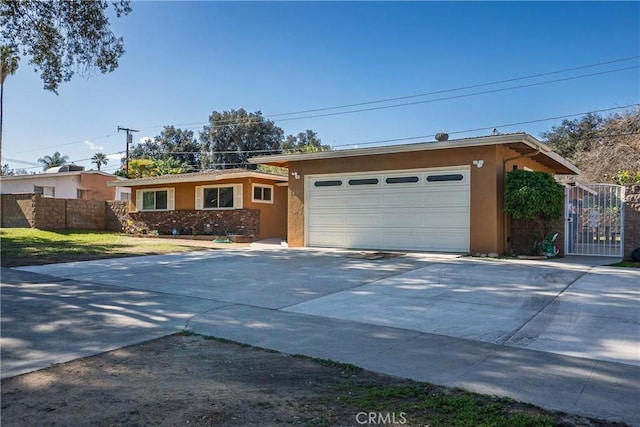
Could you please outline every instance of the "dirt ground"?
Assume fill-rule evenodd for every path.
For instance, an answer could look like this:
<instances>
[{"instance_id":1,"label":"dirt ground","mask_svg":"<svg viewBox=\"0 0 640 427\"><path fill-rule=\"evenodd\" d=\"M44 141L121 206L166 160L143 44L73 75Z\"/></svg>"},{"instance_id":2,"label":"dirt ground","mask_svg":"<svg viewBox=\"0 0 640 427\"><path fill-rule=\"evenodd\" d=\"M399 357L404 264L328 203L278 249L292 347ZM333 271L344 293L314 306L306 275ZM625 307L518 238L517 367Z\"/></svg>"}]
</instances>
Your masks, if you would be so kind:
<instances>
[{"instance_id":1,"label":"dirt ground","mask_svg":"<svg viewBox=\"0 0 640 427\"><path fill-rule=\"evenodd\" d=\"M442 417L447 408L427 408L419 403L427 396L437 402L439 397L459 394L465 398L470 393L375 374L352 366L288 355L195 335L174 335L146 343L59 365L43 370L3 380L1 384L1 410L2 426L140 426L145 425L180 426L269 426L292 425L321 426L357 426L368 420L369 413L380 414L398 425L422 426L451 425L451 418ZM553 425L572 426L594 426L617 425L544 410L509 400L474 395L488 407L498 401L507 413L522 412L531 415L548 415Z\"/></svg>"}]
</instances>

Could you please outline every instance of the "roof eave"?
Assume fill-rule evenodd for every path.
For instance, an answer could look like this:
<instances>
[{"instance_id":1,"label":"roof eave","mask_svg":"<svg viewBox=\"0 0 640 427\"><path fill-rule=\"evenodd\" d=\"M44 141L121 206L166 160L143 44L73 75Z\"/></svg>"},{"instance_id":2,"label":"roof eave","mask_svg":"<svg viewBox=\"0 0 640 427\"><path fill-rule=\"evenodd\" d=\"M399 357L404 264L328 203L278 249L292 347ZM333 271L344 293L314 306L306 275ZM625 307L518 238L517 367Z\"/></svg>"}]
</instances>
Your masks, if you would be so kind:
<instances>
[{"instance_id":1,"label":"roof eave","mask_svg":"<svg viewBox=\"0 0 640 427\"><path fill-rule=\"evenodd\" d=\"M154 178L146 178L132 179L119 182L111 182L107 183L108 186L119 187L131 187L152 185L161 184L171 184L187 182L194 182L215 181L249 177L266 179L270 179L275 181L284 182L288 181L288 177L257 172L245 172L241 173L226 174L214 175L206 175L188 176L184 175L177 177L169 175L164 177Z\"/></svg>"},{"instance_id":2,"label":"roof eave","mask_svg":"<svg viewBox=\"0 0 640 427\"><path fill-rule=\"evenodd\" d=\"M579 174L579 169L554 152L545 144L526 133L517 133L513 134L497 135L479 138L470 138L439 142L428 142L380 147L305 153L253 157L248 161L255 164L265 164L274 166L287 167L290 161L301 161L347 157L382 154L387 154L429 150L461 148L489 145L512 143L523 143L536 150L552 160L552 164L560 167L554 167L558 173Z\"/></svg>"}]
</instances>

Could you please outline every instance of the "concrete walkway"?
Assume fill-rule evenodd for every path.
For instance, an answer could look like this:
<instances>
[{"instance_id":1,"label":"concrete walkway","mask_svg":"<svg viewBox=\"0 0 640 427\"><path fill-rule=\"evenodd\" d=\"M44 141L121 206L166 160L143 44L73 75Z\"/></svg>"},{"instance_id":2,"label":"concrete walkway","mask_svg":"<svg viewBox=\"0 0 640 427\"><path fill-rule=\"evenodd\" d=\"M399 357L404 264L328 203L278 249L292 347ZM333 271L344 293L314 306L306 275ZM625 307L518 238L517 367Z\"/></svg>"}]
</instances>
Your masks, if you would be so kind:
<instances>
[{"instance_id":1,"label":"concrete walkway","mask_svg":"<svg viewBox=\"0 0 640 427\"><path fill-rule=\"evenodd\" d=\"M447 255L417 254L379 260L354 259L339 251L216 251L99 261L2 270L2 377L9 376L185 329L293 354L303 354L357 365L377 372L518 399L548 408L640 425L640 271L593 266L610 260L577 258L551 261L517 261L462 259Z\"/></svg>"}]
</instances>

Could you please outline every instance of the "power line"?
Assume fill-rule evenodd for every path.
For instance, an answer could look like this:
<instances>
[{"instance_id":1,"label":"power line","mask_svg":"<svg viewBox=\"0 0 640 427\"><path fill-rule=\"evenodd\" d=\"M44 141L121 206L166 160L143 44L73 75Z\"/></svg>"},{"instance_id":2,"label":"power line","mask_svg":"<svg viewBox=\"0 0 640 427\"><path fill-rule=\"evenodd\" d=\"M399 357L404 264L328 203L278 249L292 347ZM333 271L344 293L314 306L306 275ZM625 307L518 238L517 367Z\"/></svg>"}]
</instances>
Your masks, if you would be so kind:
<instances>
[{"instance_id":1,"label":"power line","mask_svg":"<svg viewBox=\"0 0 640 427\"><path fill-rule=\"evenodd\" d=\"M93 141L103 139L110 137L112 136L110 135L106 135L104 136L84 139L71 142L58 144L47 146L42 147L34 149L26 150L20 152L12 153L10 154L21 154L31 152L40 151L47 148L53 148L63 146L76 144L81 143L87 141Z\"/></svg>"},{"instance_id":2,"label":"power line","mask_svg":"<svg viewBox=\"0 0 640 427\"><path fill-rule=\"evenodd\" d=\"M513 78L491 82L477 84L455 88L429 92L419 94L396 97L358 103L304 110L287 113L272 114L267 117L275 117L288 115L303 114L315 112L354 107L379 103L395 101L439 94L500 84L557 74L583 69L596 67L598 66L627 61L640 58L640 56L635 56L624 58L593 64L554 71Z\"/></svg>"},{"instance_id":3,"label":"power line","mask_svg":"<svg viewBox=\"0 0 640 427\"><path fill-rule=\"evenodd\" d=\"M392 105L366 108L332 113L326 113L314 115L280 119L280 121L286 121L313 118L333 116L386 109L422 104L482 95L524 88L531 87L572 80L610 73L640 68L640 66L632 66L623 68L594 73L554 80L510 87L472 93L432 99Z\"/></svg>"},{"instance_id":4,"label":"power line","mask_svg":"<svg viewBox=\"0 0 640 427\"><path fill-rule=\"evenodd\" d=\"M544 118L512 123L502 124L463 130L447 132L451 135L455 135L476 132L498 128L505 128L522 125L562 119L580 116L592 113L598 113L630 108L640 106L640 104L630 104L619 107L615 107L565 115ZM224 151L160 151L156 154L180 154L185 155L194 154L206 155L229 154L243 153L244 154L259 154L286 151L282 149L274 150L246 150ZM407 141L418 139L434 138L435 134L379 140L337 145L332 146L332 148L357 146ZM615 137L637 135L634 133L622 134L607 135L602 137ZM90 157L83 159L76 159L69 163L72 163L92 160ZM108 169L115 168L119 169L121 165L113 165L103 169ZM124 151L120 151L107 154L109 155L122 154ZM40 168L41 166L22 168L20 169L31 169ZM29 163L11 159L6 160L18 162Z\"/></svg>"},{"instance_id":5,"label":"power line","mask_svg":"<svg viewBox=\"0 0 640 427\"><path fill-rule=\"evenodd\" d=\"M554 120L562 119L584 115L591 113L598 113L640 106L640 104L630 104L622 107L614 107L606 109L595 110L587 112L578 113L560 116L551 117L520 122L496 125L472 129L462 130L460 131L446 132L451 135L475 132L486 130L492 130L496 128L503 128ZM422 139L435 137L435 133L428 135L390 139L357 143L336 145L332 147L341 147L378 144L380 143L405 141L415 139Z\"/></svg>"},{"instance_id":6,"label":"power line","mask_svg":"<svg viewBox=\"0 0 640 427\"><path fill-rule=\"evenodd\" d=\"M495 125L458 131L446 132L451 135L469 133L487 130L491 130L495 128L504 128L561 119L575 117L592 113L599 113L617 110L626 109L633 107L639 107L640 104L631 104L623 106L601 109L584 112L524 121L519 122ZM258 154L267 152L285 151L281 149L275 150L248 150L226 151L158 151L157 154L181 154L185 155L192 154L203 154L207 155L216 154L254 153ZM332 148L353 146L356 145L369 145L390 142L395 142L406 141L414 139L418 139L433 138L435 134L380 140L356 143L333 145Z\"/></svg>"},{"instance_id":7,"label":"power line","mask_svg":"<svg viewBox=\"0 0 640 427\"><path fill-rule=\"evenodd\" d=\"M640 58L640 56L627 57L598 63L541 73L490 82L471 85L455 88L441 90L424 93L356 103L297 111L294 112L271 114L262 117L269 118L285 116L353 107L413 98L440 94L494 85L506 83L515 81L524 80L572 71L632 60ZM584 75L538 83L536 85L552 83L560 81L586 77L634 68L639 68L639 66L625 68ZM244 123L236 123L230 120L220 120L214 127L226 127ZM175 127L182 126L200 126L210 122L195 122L178 124L174 125ZM322 117L322 114L317 116L301 117L285 119L280 119L281 121L288 120L293 120L312 117ZM500 90L510 90L515 88L528 87L525 85L502 89ZM147 126L147 128L154 128L163 127L164 125ZM349 112L333 113L333 115L350 113ZM366 109L353 111L355 112L369 111ZM414 105L413 104L401 104L397 106ZM491 91L478 93L480 94L491 93ZM254 122L248 121L245 123L249 124ZM463 96L471 96L476 94L471 94ZM386 108L390 108L394 106L387 106ZM197 128L186 128L189 130ZM433 102L433 100L423 102ZM452 98L442 98L445 99L454 99Z\"/></svg>"}]
</instances>

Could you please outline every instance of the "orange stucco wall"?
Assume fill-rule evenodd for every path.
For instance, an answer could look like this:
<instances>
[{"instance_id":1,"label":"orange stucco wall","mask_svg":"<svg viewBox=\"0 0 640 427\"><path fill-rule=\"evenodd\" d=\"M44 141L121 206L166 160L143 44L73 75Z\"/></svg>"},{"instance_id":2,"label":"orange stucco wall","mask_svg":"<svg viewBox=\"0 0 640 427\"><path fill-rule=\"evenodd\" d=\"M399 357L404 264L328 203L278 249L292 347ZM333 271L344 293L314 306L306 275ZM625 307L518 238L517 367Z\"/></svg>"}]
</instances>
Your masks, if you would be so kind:
<instances>
[{"instance_id":1,"label":"orange stucco wall","mask_svg":"<svg viewBox=\"0 0 640 427\"><path fill-rule=\"evenodd\" d=\"M273 181L257 178L236 179L196 182L148 185L132 187L132 202L129 206L132 212L136 210L136 190L159 188L173 188L175 192L175 210L196 210L195 194L197 186L208 185L229 185L243 183L243 209L255 209L260 211L260 239L273 238L286 238L287 230L287 187L280 187ZM273 185L273 203L252 202L252 184Z\"/></svg>"},{"instance_id":2,"label":"orange stucco wall","mask_svg":"<svg viewBox=\"0 0 640 427\"><path fill-rule=\"evenodd\" d=\"M417 169L452 166L471 166L470 194L471 200L470 227L470 253L503 253L506 248L506 219L503 212L505 159L519 155L515 152L499 145L453 149L363 156L291 162L289 166L290 172L298 172L300 179L289 178L288 242L290 247L305 246L304 235L304 190L305 175L391 170ZM529 159L521 159L506 163L506 169L510 170L514 163L520 167L527 166L534 170L548 170L543 166ZM482 168L473 167L473 160L485 160Z\"/></svg>"},{"instance_id":3,"label":"orange stucco wall","mask_svg":"<svg viewBox=\"0 0 640 427\"><path fill-rule=\"evenodd\" d=\"M116 187L107 187L107 182L113 182L118 180L113 177L110 177L98 174L90 173L80 173L80 182L79 189L87 190L86 199L91 200L115 200Z\"/></svg>"}]
</instances>

